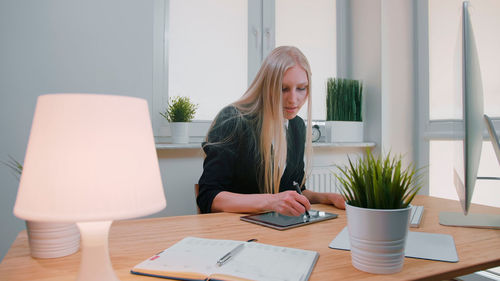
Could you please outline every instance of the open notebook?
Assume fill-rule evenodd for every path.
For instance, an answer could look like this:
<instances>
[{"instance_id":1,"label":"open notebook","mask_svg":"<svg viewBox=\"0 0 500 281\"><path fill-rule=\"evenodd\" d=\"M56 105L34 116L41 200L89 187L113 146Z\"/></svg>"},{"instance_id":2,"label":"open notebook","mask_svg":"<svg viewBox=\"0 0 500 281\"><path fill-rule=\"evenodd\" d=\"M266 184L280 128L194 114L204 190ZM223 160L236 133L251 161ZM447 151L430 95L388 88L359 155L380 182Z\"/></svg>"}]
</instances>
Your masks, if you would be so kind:
<instances>
[{"instance_id":1,"label":"open notebook","mask_svg":"<svg viewBox=\"0 0 500 281\"><path fill-rule=\"evenodd\" d=\"M186 237L169 248L158 254L153 256L137 265L130 272L134 274L167 278L176 278L180 280L268 280L272 281L287 280L308 280L318 258L319 254L314 251L282 247L253 242L249 243L240 241L208 239L192 237ZM243 249L227 262L221 266L215 265L220 258L240 244L245 244Z\"/></svg>"}]
</instances>

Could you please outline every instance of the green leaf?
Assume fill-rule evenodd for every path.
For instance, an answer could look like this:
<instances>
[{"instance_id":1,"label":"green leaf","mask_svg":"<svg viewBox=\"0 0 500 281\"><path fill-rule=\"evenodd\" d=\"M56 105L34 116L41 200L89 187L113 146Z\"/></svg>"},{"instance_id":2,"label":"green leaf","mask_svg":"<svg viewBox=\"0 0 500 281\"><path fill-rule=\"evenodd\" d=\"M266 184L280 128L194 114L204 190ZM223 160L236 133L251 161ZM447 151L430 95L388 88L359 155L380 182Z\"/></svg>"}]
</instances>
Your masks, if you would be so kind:
<instances>
[{"instance_id":1,"label":"green leaf","mask_svg":"<svg viewBox=\"0 0 500 281\"><path fill-rule=\"evenodd\" d=\"M8 155L9 159L7 162L3 161L0 161L0 162L6 166L11 169L12 174L16 177L19 182L20 178L23 169L23 165L16 160L15 158L10 155Z\"/></svg>"},{"instance_id":2,"label":"green leaf","mask_svg":"<svg viewBox=\"0 0 500 281\"><path fill-rule=\"evenodd\" d=\"M183 97L177 96L179 97L174 97L170 99L167 107L165 112L160 112L160 115L167 119L167 121L172 122L191 122L196 112L198 105L191 102L191 100L187 97Z\"/></svg>"},{"instance_id":3,"label":"green leaf","mask_svg":"<svg viewBox=\"0 0 500 281\"><path fill-rule=\"evenodd\" d=\"M342 167L337 165L339 172L334 174L341 186L341 193L348 204L359 207L381 209L394 209L405 208L408 206L422 186L421 180L423 176L420 173L423 169L415 169L414 165L403 168L401 155L392 157L390 153L385 157L380 156L375 157L368 148L364 157L360 157L355 165L348 156L348 165Z\"/></svg>"},{"instance_id":4,"label":"green leaf","mask_svg":"<svg viewBox=\"0 0 500 281\"><path fill-rule=\"evenodd\" d=\"M327 87L326 104L327 109L326 120L329 121L362 121L362 95L363 87L361 83L357 80L338 78L327 78Z\"/></svg>"}]
</instances>

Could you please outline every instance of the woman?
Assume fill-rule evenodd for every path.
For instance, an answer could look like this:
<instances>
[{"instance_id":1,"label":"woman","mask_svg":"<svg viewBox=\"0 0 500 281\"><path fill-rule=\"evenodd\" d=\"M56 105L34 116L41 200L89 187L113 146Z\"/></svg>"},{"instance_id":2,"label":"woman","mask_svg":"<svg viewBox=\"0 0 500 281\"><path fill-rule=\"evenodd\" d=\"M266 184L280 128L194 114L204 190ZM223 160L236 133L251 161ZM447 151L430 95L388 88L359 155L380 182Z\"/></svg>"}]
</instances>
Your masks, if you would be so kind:
<instances>
[{"instance_id":1,"label":"woman","mask_svg":"<svg viewBox=\"0 0 500 281\"><path fill-rule=\"evenodd\" d=\"M271 210L286 215L297 216L310 209L310 203L319 203L332 204L339 208L345 208L344 199L337 193L318 193L305 189L304 164L304 152L306 156L307 169L310 168L312 150L311 139L311 121L310 66L302 52L294 47L284 46L274 49L264 61L256 77L244 95L237 101L221 110L211 125L206 141L202 145L206 155L203 166L203 172L199 181L199 192L197 203L202 213L226 211L227 212L251 213ZM307 127L297 114L307 99ZM303 196L296 192L293 182L297 182L302 186Z\"/></svg>"}]
</instances>

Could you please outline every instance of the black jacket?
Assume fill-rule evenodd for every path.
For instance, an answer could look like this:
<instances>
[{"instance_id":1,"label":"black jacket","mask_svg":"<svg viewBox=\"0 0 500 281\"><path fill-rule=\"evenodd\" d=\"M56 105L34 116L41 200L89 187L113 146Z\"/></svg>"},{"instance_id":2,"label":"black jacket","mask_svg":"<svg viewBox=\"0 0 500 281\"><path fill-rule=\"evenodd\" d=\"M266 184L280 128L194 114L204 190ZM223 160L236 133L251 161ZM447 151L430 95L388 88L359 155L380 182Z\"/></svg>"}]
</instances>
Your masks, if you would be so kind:
<instances>
[{"instance_id":1,"label":"black jacket","mask_svg":"<svg viewBox=\"0 0 500 281\"><path fill-rule=\"evenodd\" d=\"M201 143L206 155L203 165L203 172L199 180L199 194L197 198L197 203L202 213L209 213L214 198L219 192L224 191L246 194L260 193L257 168L259 160L258 145L255 145L261 132L255 132L255 127L250 119L244 119L244 122L237 122L237 118L242 118L235 107L229 105L219 113L214 126L208 133L208 143L221 142L217 144ZM301 183L304 176L304 159L305 137L306 128L302 118L298 116L289 121L287 133L287 161L285 170L280 183L280 191L295 190L292 183L294 181Z\"/></svg>"}]
</instances>

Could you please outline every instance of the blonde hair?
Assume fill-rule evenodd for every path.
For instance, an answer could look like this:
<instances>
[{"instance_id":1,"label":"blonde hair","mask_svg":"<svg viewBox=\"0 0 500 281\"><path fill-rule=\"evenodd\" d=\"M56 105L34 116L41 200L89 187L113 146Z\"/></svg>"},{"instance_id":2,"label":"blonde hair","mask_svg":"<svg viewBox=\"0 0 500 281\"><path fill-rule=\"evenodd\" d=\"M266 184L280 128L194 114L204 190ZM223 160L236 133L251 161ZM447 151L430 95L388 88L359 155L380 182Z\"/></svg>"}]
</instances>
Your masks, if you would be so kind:
<instances>
[{"instance_id":1,"label":"blonde hair","mask_svg":"<svg viewBox=\"0 0 500 281\"><path fill-rule=\"evenodd\" d=\"M258 169L260 182L259 188L262 193L279 193L280 180L286 166L287 150L287 145L282 104L282 82L284 74L288 69L296 65L300 66L306 73L308 81L307 94L307 119L305 157L306 161L306 171L310 171L312 150L311 137L311 109L312 103L311 90L311 72L309 64L306 58L298 48L290 46L282 46L274 49L263 62L259 71L248 89L241 98L232 104L242 115L251 119L256 132L261 132L260 137L256 137L260 161ZM305 183L306 176L310 172L306 172L302 181L301 186ZM212 127L216 124L214 120ZM242 121L243 118L236 118ZM222 142L230 140L226 139Z\"/></svg>"}]
</instances>

